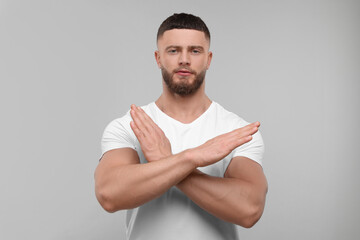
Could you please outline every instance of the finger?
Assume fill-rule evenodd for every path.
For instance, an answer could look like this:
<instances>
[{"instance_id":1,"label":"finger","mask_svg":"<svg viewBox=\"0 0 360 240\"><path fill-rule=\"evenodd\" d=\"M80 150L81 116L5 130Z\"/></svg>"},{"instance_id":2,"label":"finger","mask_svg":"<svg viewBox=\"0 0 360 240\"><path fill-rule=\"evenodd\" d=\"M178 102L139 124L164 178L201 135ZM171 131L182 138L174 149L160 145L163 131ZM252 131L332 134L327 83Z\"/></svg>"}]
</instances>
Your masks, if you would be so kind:
<instances>
[{"instance_id":1,"label":"finger","mask_svg":"<svg viewBox=\"0 0 360 240\"><path fill-rule=\"evenodd\" d=\"M255 127L250 124L246 126L241 128L236 129L229 133L229 136L232 138L236 138L236 139L250 135L251 135L252 132L256 130L256 127Z\"/></svg>"},{"instance_id":2,"label":"finger","mask_svg":"<svg viewBox=\"0 0 360 240\"><path fill-rule=\"evenodd\" d=\"M132 121L131 120L130 125L135 135L139 141L141 144L144 137L144 135L136 125L134 121Z\"/></svg>"},{"instance_id":3,"label":"finger","mask_svg":"<svg viewBox=\"0 0 360 240\"><path fill-rule=\"evenodd\" d=\"M229 139L230 141L230 145L232 146L232 150L246 143L251 141L253 138L252 134L246 134L242 136L239 136L239 135L235 138Z\"/></svg>"},{"instance_id":4,"label":"finger","mask_svg":"<svg viewBox=\"0 0 360 240\"><path fill-rule=\"evenodd\" d=\"M251 123L241 128L247 128L256 127L260 127L260 122L256 121L256 122Z\"/></svg>"},{"instance_id":5,"label":"finger","mask_svg":"<svg viewBox=\"0 0 360 240\"><path fill-rule=\"evenodd\" d=\"M135 104L131 104L131 110L136 111L137 111L137 106Z\"/></svg>"},{"instance_id":6,"label":"finger","mask_svg":"<svg viewBox=\"0 0 360 240\"><path fill-rule=\"evenodd\" d=\"M251 141L253 139L252 135L250 135L240 138L237 139L236 144L237 146L235 148L244 144Z\"/></svg>"},{"instance_id":7,"label":"finger","mask_svg":"<svg viewBox=\"0 0 360 240\"><path fill-rule=\"evenodd\" d=\"M137 107L137 111L142 118L144 126L145 126L150 133L156 133L161 135L163 132L160 128L151 118L141 107ZM153 130L154 132L152 132Z\"/></svg>"},{"instance_id":8,"label":"finger","mask_svg":"<svg viewBox=\"0 0 360 240\"><path fill-rule=\"evenodd\" d=\"M257 127L253 127L248 129L245 131L241 132L236 136L239 138L245 138L249 136L251 136L257 132L258 130L258 128Z\"/></svg>"},{"instance_id":9,"label":"finger","mask_svg":"<svg viewBox=\"0 0 360 240\"><path fill-rule=\"evenodd\" d=\"M134 111L143 123L144 125L148 125L149 124L145 124L150 120L148 119L152 120L151 119L145 112L146 111L143 111L141 107L137 106L136 108L136 106L132 109L134 109Z\"/></svg>"},{"instance_id":10,"label":"finger","mask_svg":"<svg viewBox=\"0 0 360 240\"><path fill-rule=\"evenodd\" d=\"M134 114L136 110L136 105L135 104L131 104L130 113L133 118L134 116Z\"/></svg>"},{"instance_id":11,"label":"finger","mask_svg":"<svg viewBox=\"0 0 360 240\"><path fill-rule=\"evenodd\" d=\"M258 130L258 128L251 124L241 128L237 129L230 133L228 137L229 137L229 141L234 143L236 146L236 147L245 143L246 142L250 141L252 139L252 135L256 133Z\"/></svg>"},{"instance_id":12,"label":"finger","mask_svg":"<svg viewBox=\"0 0 360 240\"><path fill-rule=\"evenodd\" d=\"M260 127L261 123L260 125L260 122L257 121L250 124L257 126L255 127Z\"/></svg>"},{"instance_id":13,"label":"finger","mask_svg":"<svg viewBox=\"0 0 360 240\"><path fill-rule=\"evenodd\" d=\"M257 132L260 125L260 123L259 122L256 122L249 124L244 127L240 128L235 130L236 134L239 138L239 136L241 137L254 134Z\"/></svg>"},{"instance_id":14,"label":"finger","mask_svg":"<svg viewBox=\"0 0 360 240\"><path fill-rule=\"evenodd\" d=\"M164 133L160 128L146 113L141 107L137 107L136 105L132 105L131 108L136 120L135 122L138 127L146 137L154 137L156 136L161 138L166 137Z\"/></svg>"},{"instance_id":15,"label":"finger","mask_svg":"<svg viewBox=\"0 0 360 240\"><path fill-rule=\"evenodd\" d=\"M167 139L166 135L165 134L161 128L153 121L151 117L147 114L146 113L141 107L137 107L138 109L143 115L145 119L149 125L148 124L149 129L150 127L154 130L158 137L165 137Z\"/></svg>"},{"instance_id":16,"label":"finger","mask_svg":"<svg viewBox=\"0 0 360 240\"><path fill-rule=\"evenodd\" d=\"M132 105L131 108L130 113L136 125L143 134L147 136L150 134L149 129L152 129L147 125L149 125L144 118L144 116L135 105Z\"/></svg>"},{"instance_id":17,"label":"finger","mask_svg":"<svg viewBox=\"0 0 360 240\"><path fill-rule=\"evenodd\" d=\"M149 124L150 125L154 128L158 128L160 129L157 124L153 121L151 117L147 114L146 113L141 107L138 107L139 112L141 112L143 117L144 117L144 118Z\"/></svg>"},{"instance_id":18,"label":"finger","mask_svg":"<svg viewBox=\"0 0 360 240\"><path fill-rule=\"evenodd\" d=\"M138 115L136 114L136 110L132 108L131 107L130 114L133 120L137 127L138 129L139 127L140 124L141 126L141 120L140 120Z\"/></svg>"},{"instance_id":19,"label":"finger","mask_svg":"<svg viewBox=\"0 0 360 240\"><path fill-rule=\"evenodd\" d=\"M146 113L141 107L137 107L137 112L139 115L140 116L146 121L150 123L154 123L153 121Z\"/></svg>"}]
</instances>

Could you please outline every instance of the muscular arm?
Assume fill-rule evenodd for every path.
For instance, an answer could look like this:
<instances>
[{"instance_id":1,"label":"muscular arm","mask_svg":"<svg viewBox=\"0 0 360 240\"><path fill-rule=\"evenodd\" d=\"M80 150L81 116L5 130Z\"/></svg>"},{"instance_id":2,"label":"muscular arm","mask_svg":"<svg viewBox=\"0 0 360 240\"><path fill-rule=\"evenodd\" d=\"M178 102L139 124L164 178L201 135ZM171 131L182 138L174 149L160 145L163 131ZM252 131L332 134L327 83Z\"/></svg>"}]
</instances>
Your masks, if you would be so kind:
<instances>
[{"instance_id":1,"label":"muscular arm","mask_svg":"<svg viewBox=\"0 0 360 240\"><path fill-rule=\"evenodd\" d=\"M97 198L104 209L109 212L114 212L123 209L128 209L137 207L161 195L171 187L179 182L189 174L196 166L187 156L185 152L167 157L160 160L143 164L139 164L139 159L136 151L130 148L123 148L109 151L105 153L95 172L95 190Z\"/></svg>"},{"instance_id":2,"label":"muscular arm","mask_svg":"<svg viewBox=\"0 0 360 240\"><path fill-rule=\"evenodd\" d=\"M245 157L235 157L231 162L225 174L224 178L209 176L197 170L194 171L176 186L197 204L205 210L222 219L248 228L253 226L257 222L261 216L264 208L267 189L267 182L261 166L252 160Z\"/></svg>"},{"instance_id":3,"label":"muscular arm","mask_svg":"<svg viewBox=\"0 0 360 240\"><path fill-rule=\"evenodd\" d=\"M149 163L144 164L140 164L137 153L133 149L127 148L111 150L105 153L95 172L95 189L97 198L104 209L110 212L137 207L159 196L171 187L177 184L196 169L197 167L210 165L220 160L230 153L235 148L251 140L251 135L257 131L259 123L254 123L247 126L216 137L196 148L172 155L170 144L161 129L139 108L132 106L131 115L134 121L131 123L131 127L139 141L143 152Z\"/></svg>"},{"instance_id":4,"label":"muscular arm","mask_svg":"<svg viewBox=\"0 0 360 240\"><path fill-rule=\"evenodd\" d=\"M141 148L148 163L140 164L139 158L137 152L130 148L124 148L111 150L105 153L95 172L95 190L97 198L103 208L109 212L113 212L124 209L128 209L137 207L161 195L171 187L175 185L183 179L197 167L196 162L189 158L187 151L172 155L170 143L163 132L142 109L132 105L130 113L133 119L130 125L140 143Z\"/></svg>"}]
</instances>

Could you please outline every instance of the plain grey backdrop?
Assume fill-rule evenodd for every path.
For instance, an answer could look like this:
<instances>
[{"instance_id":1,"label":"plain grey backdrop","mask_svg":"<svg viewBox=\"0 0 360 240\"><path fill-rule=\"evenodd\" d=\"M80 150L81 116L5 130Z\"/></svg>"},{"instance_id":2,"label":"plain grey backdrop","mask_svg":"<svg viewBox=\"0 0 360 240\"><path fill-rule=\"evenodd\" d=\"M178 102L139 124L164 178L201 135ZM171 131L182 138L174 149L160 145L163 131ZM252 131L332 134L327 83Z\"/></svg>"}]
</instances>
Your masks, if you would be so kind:
<instances>
[{"instance_id":1,"label":"plain grey backdrop","mask_svg":"<svg viewBox=\"0 0 360 240\"><path fill-rule=\"evenodd\" d=\"M241 239L360 239L359 151L360 93L360 2L347 0L329 1L314 0L296 1L167 1L163 0L145 1L82 1L76 0L52 1L0 0L0 102L1 106L0 217L0 239L124 239L124 212L106 213L97 202L94 192L94 171L100 157L100 139L105 126L112 120L125 114L131 104L144 105L157 99L161 92L161 75L154 59L156 30L163 20L174 12L188 12L199 16L207 23L212 35L213 61L206 78L206 87L209 97L249 121L261 121L261 130L266 146L264 169L270 185L263 218L250 230L239 228Z\"/></svg>"}]
</instances>

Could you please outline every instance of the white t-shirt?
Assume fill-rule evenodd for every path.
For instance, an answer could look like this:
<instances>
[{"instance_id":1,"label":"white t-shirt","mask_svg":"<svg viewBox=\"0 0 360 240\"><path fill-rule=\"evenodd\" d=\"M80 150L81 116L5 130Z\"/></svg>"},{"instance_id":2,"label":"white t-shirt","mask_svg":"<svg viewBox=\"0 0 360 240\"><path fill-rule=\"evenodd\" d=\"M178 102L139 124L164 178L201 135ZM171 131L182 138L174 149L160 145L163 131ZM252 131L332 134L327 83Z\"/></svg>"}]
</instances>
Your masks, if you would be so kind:
<instances>
[{"instance_id":1,"label":"white t-shirt","mask_svg":"<svg viewBox=\"0 0 360 240\"><path fill-rule=\"evenodd\" d=\"M176 240L180 239L195 240L203 239L210 240L225 240L238 239L237 234L236 225L222 220L210 214L198 206L177 188L173 187L161 196L137 208L131 210L127 210L126 222L127 226L127 239L132 240L137 239ZM192 122L187 124L182 123L170 117L160 110L154 102L142 107L143 109L164 132L171 144L172 152L175 154L190 148L194 148L219 135L247 125L248 123L233 113L226 110L217 103L213 101L210 106L202 115ZM132 148L137 151L141 163L147 163L141 150L140 145L130 126L131 117L129 111L121 118L113 120L106 128L104 132L101 144L103 154L110 150L118 148ZM251 141L237 148L223 159L214 164L204 167L197 168L201 171L209 175L219 177L223 177L226 170L232 158L236 156L245 156L261 164L264 148L263 142L260 133L257 132Z\"/></svg>"}]
</instances>

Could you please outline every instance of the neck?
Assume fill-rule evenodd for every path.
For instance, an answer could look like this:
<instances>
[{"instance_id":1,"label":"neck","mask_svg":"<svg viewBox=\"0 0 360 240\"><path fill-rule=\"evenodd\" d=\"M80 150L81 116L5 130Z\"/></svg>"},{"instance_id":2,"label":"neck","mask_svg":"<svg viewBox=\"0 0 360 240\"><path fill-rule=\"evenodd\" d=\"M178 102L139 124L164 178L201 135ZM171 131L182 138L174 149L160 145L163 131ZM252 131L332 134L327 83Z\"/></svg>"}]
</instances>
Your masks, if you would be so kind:
<instances>
[{"instance_id":1,"label":"neck","mask_svg":"<svg viewBox=\"0 0 360 240\"><path fill-rule=\"evenodd\" d=\"M163 81L163 92L159 98L155 102L159 109L169 116L181 122L186 123L190 123L196 119L204 113L208 108L211 104L211 100L206 96L205 91L205 84L203 83L201 87L194 93L190 95L184 96L179 95L169 91L169 89Z\"/></svg>"}]
</instances>

